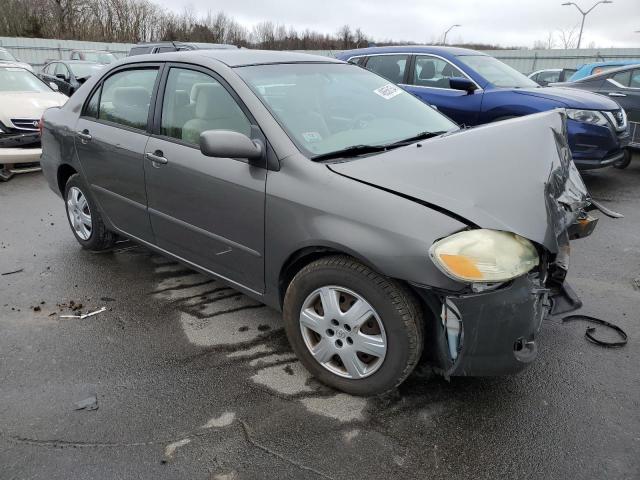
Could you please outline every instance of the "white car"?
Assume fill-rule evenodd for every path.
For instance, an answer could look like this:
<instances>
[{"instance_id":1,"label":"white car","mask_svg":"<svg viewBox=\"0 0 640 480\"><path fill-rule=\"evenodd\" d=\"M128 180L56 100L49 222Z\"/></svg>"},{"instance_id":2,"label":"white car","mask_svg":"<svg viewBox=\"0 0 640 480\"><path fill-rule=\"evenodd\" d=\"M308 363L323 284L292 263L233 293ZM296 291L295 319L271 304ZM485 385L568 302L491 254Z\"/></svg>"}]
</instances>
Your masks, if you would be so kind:
<instances>
[{"instance_id":1,"label":"white car","mask_svg":"<svg viewBox=\"0 0 640 480\"><path fill-rule=\"evenodd\" d=\"M29 64L18 59L12 54L7 50L3 48L0 48L0 65L7 63L10 63L21 67L32 72L33 72L33 67Z\"/></svg>"},{"instance_id":2,"label":"white car","mask_svg":"<svg viewBox=\"0 0 640 480\"><path fill-rule=\"evenodd\" d=\"M6 64L0 63L0 180L8 180L13 174L33 170L38 167L34 165L25 165L39 162L41 153L39 125L39 121L46 109L63 105L66 101L67 97L56 91L28 70L14 64Z\"/></svg>"}]
</instances>

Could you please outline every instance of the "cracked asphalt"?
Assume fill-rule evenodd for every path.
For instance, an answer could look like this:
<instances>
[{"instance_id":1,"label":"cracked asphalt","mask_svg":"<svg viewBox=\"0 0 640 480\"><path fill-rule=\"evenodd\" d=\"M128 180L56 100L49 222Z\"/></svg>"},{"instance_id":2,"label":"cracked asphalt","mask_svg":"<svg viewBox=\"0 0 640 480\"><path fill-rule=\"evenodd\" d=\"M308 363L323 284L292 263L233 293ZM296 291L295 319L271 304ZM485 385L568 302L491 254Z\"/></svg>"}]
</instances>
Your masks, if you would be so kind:
<instances>
[{"instance_id":1,"label":"cracked asphalt","mask_svg":"<svg viewBox=\"0 0 640 480\"><path fill-rule=\"evenodd\" d=\"M450 383L418 370L394 394L365 400L332 391L314 381L293 357L275 312L218 283L132 243L119 243L112 252L96 254L80 250L68 227L61 200L51 192L40 174L21 175L0 186L0 272L23 271L0 277L0 479L360 479L517 478L640 479L640 156L625 170L606 169L584 175L593 196L627 217L618 221L604 217L592 237L573 243L570 282L585 302L581 313L598 316L622 326L629 335L629 344L621 349L604 349L584 341L585 323L562 324L559 318L550 319L542 329L539 360L520 375L502 378L453 378ZM104 306L107 311L85 319L63 319L59 315L91 311ZM95 394L98 410L76 410L75 403Z\"/></svg>"}]
</instances>

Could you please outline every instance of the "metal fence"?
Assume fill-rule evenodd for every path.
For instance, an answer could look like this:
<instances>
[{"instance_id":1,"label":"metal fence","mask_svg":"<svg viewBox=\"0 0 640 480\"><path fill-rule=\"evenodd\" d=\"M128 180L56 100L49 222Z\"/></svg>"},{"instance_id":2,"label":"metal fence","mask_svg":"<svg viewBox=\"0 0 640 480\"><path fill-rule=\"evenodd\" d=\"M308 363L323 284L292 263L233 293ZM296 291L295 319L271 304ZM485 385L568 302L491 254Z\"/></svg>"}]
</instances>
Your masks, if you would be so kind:
<instances>
[{"instance_id":1,"label":"metal fence","mask_svg":"<svg viewBox=\"0 0 640 480\"><path fill-rule=\"evenodd\" d=\"M59 59L68 59L72 50L82 49L85 50L105 50L113 53L116 57L120 58L126 56L133 44L117 43L91 42L68 40L38 39L13 37L0 37L0 47L4 48L22 61L30 64L37 70L43 66L48 60Z\"/></svg>"},{"instance_id":2,"label":"metal fence","mask_svg":"<svg viewBox=\"0 0 640 480\"><path fill-rule=\"evenodd\" d=\"M510 65L521 72L526 73L546 68L566 68L576 67L586 63L621 59L626 60L636 60L640 62L640 48L608 48L602 49L505 50L487 50L482 52L493 56ZM108 50L118 57L125 57L134 44L91 42L69 40L39 39L12 37L0 37L0 46L8 50L17 57L38 69L48 60L69 58L70 52L76 49ZM327 56L335 56L341 50L315 50L306 52Z\"/></svg>"}]
</instances>

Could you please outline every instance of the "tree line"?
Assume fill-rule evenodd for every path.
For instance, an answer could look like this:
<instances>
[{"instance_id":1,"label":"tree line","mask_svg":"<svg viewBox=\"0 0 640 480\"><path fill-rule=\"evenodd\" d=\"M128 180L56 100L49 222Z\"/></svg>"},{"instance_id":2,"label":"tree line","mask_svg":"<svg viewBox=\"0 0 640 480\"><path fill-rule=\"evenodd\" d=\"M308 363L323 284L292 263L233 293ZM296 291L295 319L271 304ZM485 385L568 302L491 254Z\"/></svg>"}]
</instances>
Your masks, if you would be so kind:
<instances>
[{"instance_id":1,"label":"tree line","mask_svg":"<svg viewBox=\"0 0 640 480\"><path fill-rule=\"evenodd\" d=\"M2 0L3 5L0 11L0 36L66 39L89 41L131 43L166 40L233 44L239 46L267 49L278 49L323 50L365 47L369 44L369 38L361 29L343 25L332 35L307 29L303 31L270 21L264 21L248 28L223 12L198 15L189 7L180 13L171 12L148 0Z\"/></svg>"}]
</instances>

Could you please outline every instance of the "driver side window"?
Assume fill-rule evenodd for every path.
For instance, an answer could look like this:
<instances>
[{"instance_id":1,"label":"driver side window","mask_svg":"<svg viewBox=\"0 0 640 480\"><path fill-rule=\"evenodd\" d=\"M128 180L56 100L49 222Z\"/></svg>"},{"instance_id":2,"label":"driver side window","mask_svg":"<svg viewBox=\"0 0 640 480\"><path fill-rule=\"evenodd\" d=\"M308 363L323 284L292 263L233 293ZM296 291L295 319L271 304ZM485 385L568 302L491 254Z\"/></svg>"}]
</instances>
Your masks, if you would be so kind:
<instances>
[{"instance_id":1,"label":"driver side window","mask_svg":"<svg viewBox=\"0 0 640 480\"><path fill-rule=\"evenodd\" d=\"M68 70L64 64L60 63L58 63L57 65L56 63L55 74L56 76L61 74L62 75L63 75L65 79L69 79L69 74Z\"/></svg>"},{"instance_id":2,"label":"driver side window","mask_svg":"<svg viewBox=\"0 0 640 480\"><path fill-rule=\"evenodd\" d=\"M444 60L439 58L427 56L417 56L414 69L414 84L418 86L447 89L451 88L449 80L451 78L465 77L463 73L456 67Z\"/></svg>"},{"instance_id":3,"label":"driver side window","mask_svg":"<svg viewBox=\"0 0 640 480\"><path fill-rule=\"evenodd\" d=\"M193 70L178 68L171 68L168 77L163 102L161 124L161 135L177 139L193 145L198 145L200 134L208 130L230 130L250 136L251 132L251 123L229 92L217 81L207 74Z\"/></svg>"}]
</instances>

